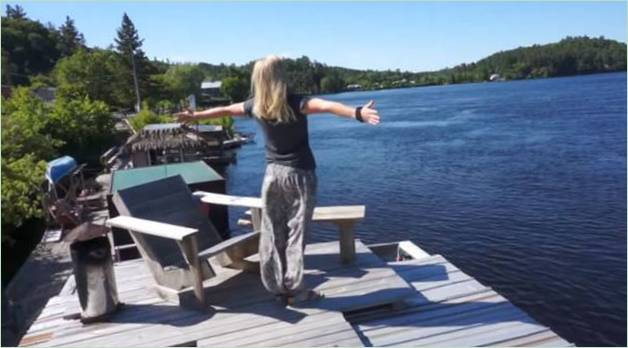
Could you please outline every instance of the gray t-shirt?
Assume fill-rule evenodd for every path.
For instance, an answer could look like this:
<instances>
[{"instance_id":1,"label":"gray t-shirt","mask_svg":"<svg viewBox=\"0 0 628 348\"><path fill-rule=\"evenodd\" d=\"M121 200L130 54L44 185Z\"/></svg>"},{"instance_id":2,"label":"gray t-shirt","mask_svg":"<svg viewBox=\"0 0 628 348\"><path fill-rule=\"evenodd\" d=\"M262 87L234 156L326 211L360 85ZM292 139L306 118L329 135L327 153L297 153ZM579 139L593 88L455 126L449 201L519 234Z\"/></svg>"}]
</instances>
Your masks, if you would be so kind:
<instances>
[{"instance_id":1,"label":"gray t-shirt","mask_svg":"<svg viewBox=\"0 0 628 348\"><path fill-rule=\"evenodd\" d=\"M289 106L293 109L296 120L284 123L279 123L262 119L253 115L254 98L245 101L244 106L245 114L250 117L254 117L263 130L266 146L266 162L278 164L301 169L312 170L316 167L315 161L309 145L308 128L307 116L301 112L303 102L307 100L302 96L289 94L287 99Z\"/></svg>"}]
</instances>

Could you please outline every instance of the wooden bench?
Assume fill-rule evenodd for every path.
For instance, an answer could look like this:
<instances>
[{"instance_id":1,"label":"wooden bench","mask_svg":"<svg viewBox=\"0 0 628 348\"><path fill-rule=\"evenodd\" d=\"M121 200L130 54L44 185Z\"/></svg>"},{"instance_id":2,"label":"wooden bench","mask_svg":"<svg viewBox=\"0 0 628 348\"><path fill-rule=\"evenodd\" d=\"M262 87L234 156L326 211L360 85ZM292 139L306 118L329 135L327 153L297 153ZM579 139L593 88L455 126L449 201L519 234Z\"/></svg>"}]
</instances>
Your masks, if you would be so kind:
<instances>
[{"instance_id":1,"label":"wooden bench","mask_svg":"<svg viewBox=\"0 0 628 348\"><path fill-rule=\"evenodd\" d=\"M315 207L313 214L313 222L328 222L334 224L338 228L341 260L344 263L351 263L355 257L355 242L354 225L365 216L365 205L353 205L349 206L335 206ZM262 199L258 197L237 196L205 192L203 191L197 191L193 194L200 198L203 203L212 204L234 206L250 208L251 212L251 218L254 230L259 231L261 227L261 211L263 207Z\"/></svg>"}]
</instances>

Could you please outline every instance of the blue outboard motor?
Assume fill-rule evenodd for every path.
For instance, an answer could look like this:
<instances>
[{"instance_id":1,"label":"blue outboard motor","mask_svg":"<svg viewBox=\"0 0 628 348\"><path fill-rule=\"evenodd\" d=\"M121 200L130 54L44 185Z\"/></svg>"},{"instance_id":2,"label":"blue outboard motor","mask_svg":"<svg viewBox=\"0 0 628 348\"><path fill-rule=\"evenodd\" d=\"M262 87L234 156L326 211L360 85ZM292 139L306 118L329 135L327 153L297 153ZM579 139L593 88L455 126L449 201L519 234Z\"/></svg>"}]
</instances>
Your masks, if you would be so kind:
<instances>
[{"instance_id":1,"label":"blue outboard motor","mask_svg":"<svg viewBox=\"0 0 628 348\"><path fill-rule=\"evenodd\" d=\"M71 174L73 170L77 168L77 164L74 158L68 156L64 156L48 162L45 176L51 184L55 184L59 182L64 176Z\"/></svg>"}]
</instances>

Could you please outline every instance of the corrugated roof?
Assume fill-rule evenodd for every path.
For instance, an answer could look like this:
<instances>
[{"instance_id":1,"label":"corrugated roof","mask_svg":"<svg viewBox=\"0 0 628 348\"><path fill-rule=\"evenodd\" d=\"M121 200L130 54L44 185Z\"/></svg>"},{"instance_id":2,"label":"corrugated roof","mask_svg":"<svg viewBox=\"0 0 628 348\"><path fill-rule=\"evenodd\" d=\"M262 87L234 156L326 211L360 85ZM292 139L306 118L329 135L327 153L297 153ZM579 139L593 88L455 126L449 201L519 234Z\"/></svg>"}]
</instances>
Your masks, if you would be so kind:
<instances>
[{"instance_id":1,"label":"corrugated roof","mask_svg":"<svg viewBox=\"0 0 628 348\"><path fill-rule=\"evenodd\" d=\"M220 144L218 139L207 134L200 134L204 131L197 132L195 126L188 126L178 123L167 123L163 124L151 124L147 125L138 133L128 138L126 145L130 152L134 152L161 149L172 148L192 149L210 146L217 146ZM211 131L215 132L213 127Z\"/></svg>"}]
</instances>

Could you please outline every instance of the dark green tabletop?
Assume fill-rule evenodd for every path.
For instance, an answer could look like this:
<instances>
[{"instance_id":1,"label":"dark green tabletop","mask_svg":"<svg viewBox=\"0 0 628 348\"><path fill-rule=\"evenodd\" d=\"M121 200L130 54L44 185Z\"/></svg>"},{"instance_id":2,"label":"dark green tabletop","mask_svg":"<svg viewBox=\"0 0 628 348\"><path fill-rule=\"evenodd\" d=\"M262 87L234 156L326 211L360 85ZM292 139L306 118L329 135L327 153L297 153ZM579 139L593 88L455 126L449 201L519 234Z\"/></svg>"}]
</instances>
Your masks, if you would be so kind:
<instances>
[{"instance_id":1,"label":"dark green tabletop","mask_svg":"<svg viewBox=\"0 0 628 348\"><path fill-rule=\"evenodd\" d=\"M111 193L127 188L164 178L177 175L181 175L188 185L205 182L220 181L225 179L203 161L197 161L195 162L190 162L153 166L115 171L112 176Z\"/></svg>"}]
</instances>

